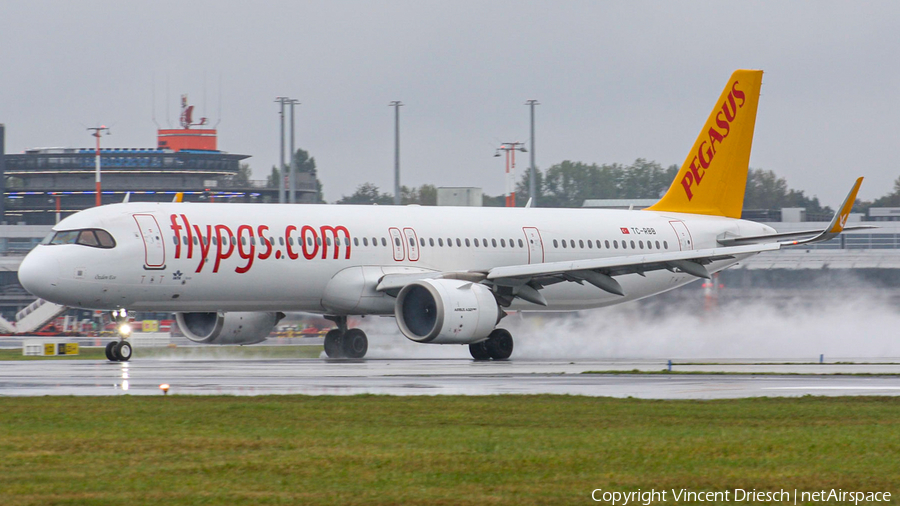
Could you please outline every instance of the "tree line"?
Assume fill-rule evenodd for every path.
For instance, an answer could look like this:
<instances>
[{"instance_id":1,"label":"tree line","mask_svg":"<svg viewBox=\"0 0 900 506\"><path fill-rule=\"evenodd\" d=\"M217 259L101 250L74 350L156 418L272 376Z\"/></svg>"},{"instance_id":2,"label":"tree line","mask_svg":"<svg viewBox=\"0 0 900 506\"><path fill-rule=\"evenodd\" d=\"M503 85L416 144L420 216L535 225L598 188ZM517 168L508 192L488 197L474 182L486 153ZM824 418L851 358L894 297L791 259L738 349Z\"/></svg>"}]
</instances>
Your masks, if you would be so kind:
<instances>
[{"instance_id":1,"label":"tree line","mask_svg":"<svg viewBox=\"0 0 900 506\"><path fill-rule=\"evenodd\" d=\"M663 166L656 162L640 158L628 165L614 163L598 165L566 160L551 166L545 170L535 169L536 197L540 207L560 207L567 208L582 207L586 199L655 199L661 197L671 185L679 169L678 165ZM822 206L818 198L807 196L804 191L790 188L786 180L771 170L749 168L743 208L747 210L767 210L778 211L782 208L795 207L805 208L808 215L828 215L834 212L831 207ZM351 195L343 195L335 204L366 204L393 205L393 193L382 192L378 186L370 182L363 182ZM418 187L401 186L401 204L437 205L437 188L429 183ZM900 207L900 177L897 178L892 192L872 201L856 201L852 211L866 213L870 207ZM299 149L294 153L297 172L309 174L317 186L317 201L323 204L322 185L317 176L315 159L305 150ZM516 185L516 205L524 206L529 199L530 171L526 169ZM505 195L483 195L483 205L487 207L501 207L505 205ZM276 188L282 173L274 165L266 183L269 187ZM231 178L236 182L249 182L250 168L242 164L241 171Z\"/></svg>"},{"instance_id":2,"label":"tree line","mask_svg":"<svg viewBox=\"0 0 900 506\"><path fill-rule=\"evenodd\" d=\"M540 207L562 207L567 208L582 207L586 199L655 199L661 197L669 188L679 169L679 165L670 165L664 168L656 162L638 159L630 165L616 164L588 164L581 162L566 161L553 165L545 171L535 169L536 197ZM807 197L803 191L790 188L785 180L769 170L751 168L748 172L748 180L743 208L758 210L779 210L784 207L805 207L808 213L827 213L834 212L828 207L822 207L817 197ZM386 192L382 193L376 185L367 182L360 185L355 192L338 200L336 204L373 204L388 205L393 203L393 194ZM403 204L436 205L436 188L432 185L424 185L418 188L402 187L401 199ZM527 169L516 185L516 204L523 207L529 198L530 175ZM493 196L484 195L484 207L501 207L505 205L504 195ZM900 201L900 179L898 179L896 200Z\"/></svg>"}]
</instances>

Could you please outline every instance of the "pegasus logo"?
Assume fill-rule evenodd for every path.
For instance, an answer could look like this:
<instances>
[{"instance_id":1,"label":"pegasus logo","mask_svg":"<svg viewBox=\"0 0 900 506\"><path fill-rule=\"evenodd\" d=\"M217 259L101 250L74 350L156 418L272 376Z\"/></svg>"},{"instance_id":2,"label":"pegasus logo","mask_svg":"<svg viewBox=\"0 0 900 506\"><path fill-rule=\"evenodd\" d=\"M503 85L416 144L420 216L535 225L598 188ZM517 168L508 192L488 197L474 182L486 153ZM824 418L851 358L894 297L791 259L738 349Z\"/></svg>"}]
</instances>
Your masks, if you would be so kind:
<instances>
[{"instance_id":1,"label":"pegasus logo","mask_svg":"<svg viewBox=\"0 0 900 506\"><path fill-rule=\"evenodd\" d=\"M730 126L737 116L738 111L746 103L745 93L737 88L739 82L735 80L726 101L722 103L721 110L715 114L715 127L711 126L708 131L708 140L702 141L698 148L697 154L693 158L689 166L689 171L685 172L681 182L689 201L693 198L692 186L700 186L706 170L710 165L716 153L716 143L722 144L730 132Z\"/></svg>"}]
</instances>

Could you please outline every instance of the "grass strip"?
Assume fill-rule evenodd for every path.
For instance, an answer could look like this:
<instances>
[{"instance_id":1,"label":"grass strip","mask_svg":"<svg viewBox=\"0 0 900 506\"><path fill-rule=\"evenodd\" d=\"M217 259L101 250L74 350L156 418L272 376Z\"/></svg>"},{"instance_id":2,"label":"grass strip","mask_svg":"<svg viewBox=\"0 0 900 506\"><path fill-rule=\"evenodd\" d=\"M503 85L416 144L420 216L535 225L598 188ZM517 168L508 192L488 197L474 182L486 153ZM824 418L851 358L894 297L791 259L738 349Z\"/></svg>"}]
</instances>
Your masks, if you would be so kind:
<instances>
[{"instance_id":1,"label":"grass strip","mask_svg":"<svg viewBox=\"0 0 900 506\"><path fill-rule=\"evenodd\" d=\"M828 489L898 491L900 483L900 397L820 397L693 401L663 401L539 395L535 396L339 397L273 396L249 397L66 397L0 398L0 504L9 506L39 504L217 504L475 505L590 504L593 488L625 491L659 489L727 490Z\"/></svg>"}]
</instances>

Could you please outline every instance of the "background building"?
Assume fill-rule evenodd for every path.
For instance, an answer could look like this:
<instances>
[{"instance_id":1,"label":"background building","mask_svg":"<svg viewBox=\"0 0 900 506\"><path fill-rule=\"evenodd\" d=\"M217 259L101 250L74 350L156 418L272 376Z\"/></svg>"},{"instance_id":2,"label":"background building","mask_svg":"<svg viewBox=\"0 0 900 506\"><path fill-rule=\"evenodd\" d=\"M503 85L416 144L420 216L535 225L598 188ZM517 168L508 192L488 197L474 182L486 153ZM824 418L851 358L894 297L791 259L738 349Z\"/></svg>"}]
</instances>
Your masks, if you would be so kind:
<instances>
[{"instance_id":1,"label":"background building","mask_svg":"<svg viewBox=\"0 0 900 506\"><path fill-rule=\"evenodd\" d=\"M129 201L170 202L176 193L183 192L185 201L278 202L278 187L268 187L268 181L249 180L249 169L242 170L241 162L251 156L218 150L216 129L191 127L205 124L205 117L197 124L191 123L190 108L183 99L181 129L159 129L155 148L100 148L103 204L121 202L129 194ZM57 147L28 149L24 153L7 154L0 148L0 173L4 198L0 210L0 222L7 224L51 225L71 214L95 205L95 148L71 148ZM299 173L298 178L298 203L315 203L317 198L316 180L309 174ZM3 128L0 124L0 146L3 145Z\"/></svg>"}]
</instances>

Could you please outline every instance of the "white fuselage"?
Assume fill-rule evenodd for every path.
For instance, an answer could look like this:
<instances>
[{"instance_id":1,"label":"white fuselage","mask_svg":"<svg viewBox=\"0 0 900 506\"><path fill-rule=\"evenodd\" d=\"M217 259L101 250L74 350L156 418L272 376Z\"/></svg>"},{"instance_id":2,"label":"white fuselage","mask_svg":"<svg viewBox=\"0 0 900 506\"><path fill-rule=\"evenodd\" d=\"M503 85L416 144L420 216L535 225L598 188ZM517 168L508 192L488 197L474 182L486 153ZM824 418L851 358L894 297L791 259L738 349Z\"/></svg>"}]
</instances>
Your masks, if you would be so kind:
<instances>
[{"instance_id":1,"label":"white fuselage","mask_svg":"<svg viewBox=\"0 0 900 506\"><path fill-rule=\"evenodd\" d=\"M774 234L772 228L753 222L720 217L658 212L578 209L358 206L317 205L128 203L104 206L83 211L61 221L53 230L101 229L109 232L117 245L109 249L73 244L38 245L21 264L20 279L36 295L56 303L80 308L161 311L305 311L330 314L392 314L391 297L373 290L381 275L394 273L484 271L501 266L647 254L716 247L718 237ZM542 289L549 306L542 307L516 298L512 310L573 310L603 306L653 295L697 279L686 273L661 270L617 277L627 295L613 295L587 284L563 282ZM709 264L712 273L739 261L740 257Z\"/></svg>"}]
</instances>

